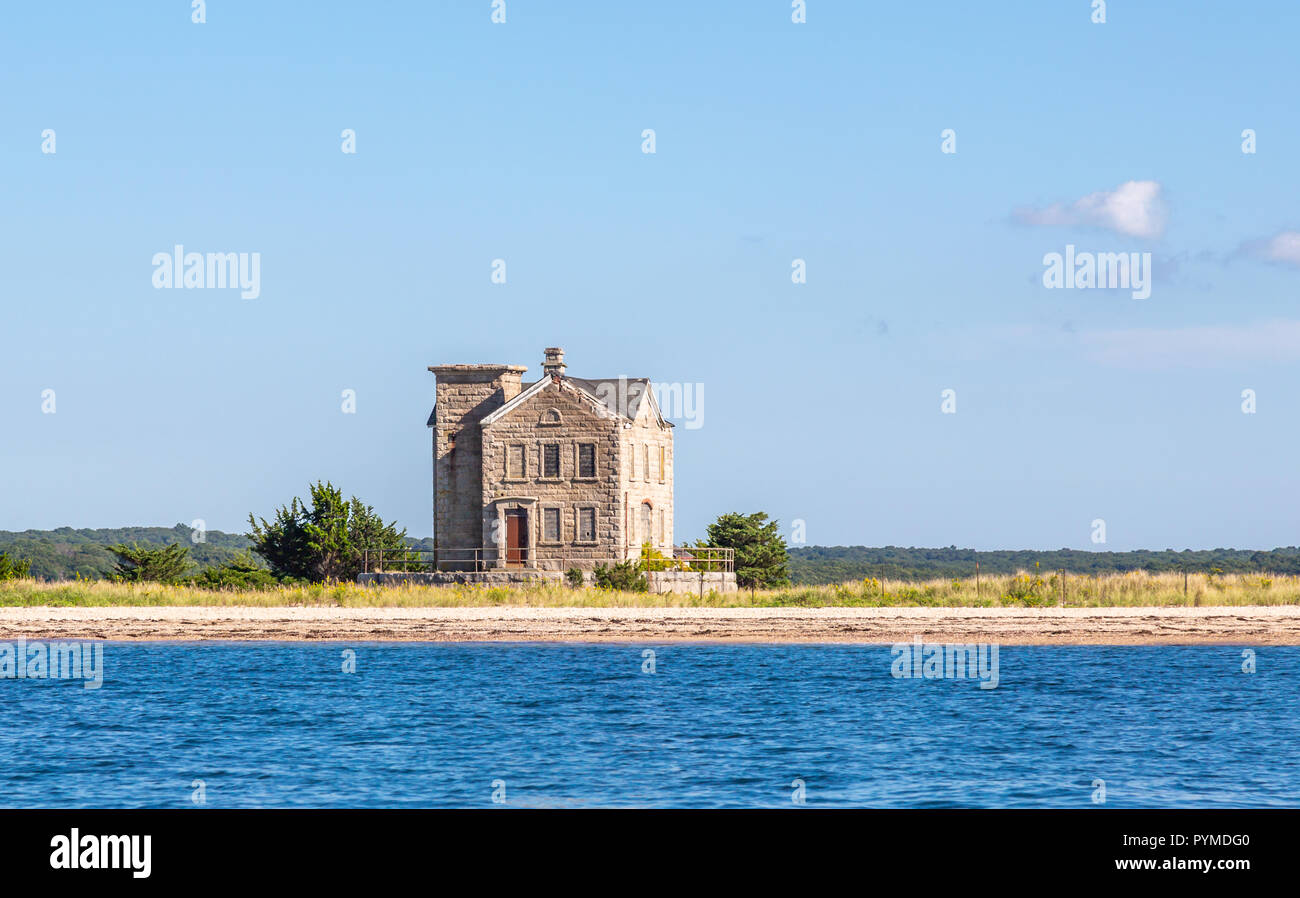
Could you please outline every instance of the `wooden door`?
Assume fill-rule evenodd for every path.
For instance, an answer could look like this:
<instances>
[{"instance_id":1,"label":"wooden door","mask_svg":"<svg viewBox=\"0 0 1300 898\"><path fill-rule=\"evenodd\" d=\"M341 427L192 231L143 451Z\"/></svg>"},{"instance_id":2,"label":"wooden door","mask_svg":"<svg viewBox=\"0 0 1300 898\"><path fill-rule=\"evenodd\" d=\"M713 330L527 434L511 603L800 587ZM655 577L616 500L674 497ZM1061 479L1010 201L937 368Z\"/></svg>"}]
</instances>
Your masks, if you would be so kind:
<instances>
[{"instance_id":1,"label":"wooden door","mask_svg":"<svg viewBox=\"0 0 1300 898\"><path fill-rule=\"evenodd\" d=\"M506 554L507 566L524 567L528 559L528 524L527 511L522 509L511 509L506 511Z\"/></svg>"}]
</instances>

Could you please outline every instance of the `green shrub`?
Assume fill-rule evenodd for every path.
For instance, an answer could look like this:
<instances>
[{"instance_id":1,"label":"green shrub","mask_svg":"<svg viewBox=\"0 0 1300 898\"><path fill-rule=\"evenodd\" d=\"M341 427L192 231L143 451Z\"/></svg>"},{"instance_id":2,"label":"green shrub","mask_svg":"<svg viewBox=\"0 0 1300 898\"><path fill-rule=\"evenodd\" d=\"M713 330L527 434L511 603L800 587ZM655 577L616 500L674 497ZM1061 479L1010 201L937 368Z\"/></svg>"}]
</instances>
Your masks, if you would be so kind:
<instances>
[{"instance_id":1,"label":"green shrub","mask_svg":"<svg viewBox=\"0 0 1300 898\"><path fill-rule=\"evenodd\" d=\"M602 564L597 565L593 572L593 579L598 587L624 591L643 592L648 591L648 584L644 575L633 561L622 561L609 566Z\"/></svg>"},{"instance_id":2,"label":"green shrub","mask_svg":"<svg viewBox=\"0 0 1300 898\"><path fill-rule=\"evenodd\" d=\"M688 565L683 561L668 557L657 550L648 542L642 545L637 568L641 571L652 571L656 572L672 570L688 570Z\"/></svg>"},{"instance_id":3,"label":"green shrub","mask_svg":"<svg viewBox=\"0 0 1300 898\"><path fill-rule=\"evenodd\" d=\"M270 590L280 585L280 581L267 569L259 565L249 552L239 552L230 560L222 564L205 569L191 581L193 586L205 589L222 590Z\"/></svg>"},{"instance_id":4,"label":"green shrub","mask_svg":"<svg viewBox=\"0 0 1300 898\"><path fill-rule=\"evenodd\" d=\"M153 582L174 583L181 579L190 566L189 548L176 543L157 549L133 543L129 545L114 545L109 548L118 558L113 579L123 582Z\"/></svg>"},{"instance_id":5,"label":"green shrub","mask_svg":"<svg viewBox=\"0 0 1300 898\"><path fill-rule=\"evenodd\" d=\"M584 583L584 578L583 571L578 568L574 567L567 570L565 576L569 585L574 588L581 588Z\"/></svg>"},{"instance_id":6,"label":"green shrub","mask_svg":"<svg viewBox=\"0 0 1300 898\"><path fill-rule=\"evenodd\" d=\"M1020 574L1010 579L1006 593L1003 597L1003 604L1013 604L1018 603L1028 607L1038 607L1055 604L1055 595L1045 580L1037 575Z\"/></svg>"},{"instance_id":7,"label":"green shrub","mask_svg":"<svg viewBox=\"0 0 1300 898\"><path fill-rule=\"evenodd\" d=\"M0 581L19 579L30 577L30 562L23 559L10 559L5 552L0 552Z\"/></svg>"}]
</instances>

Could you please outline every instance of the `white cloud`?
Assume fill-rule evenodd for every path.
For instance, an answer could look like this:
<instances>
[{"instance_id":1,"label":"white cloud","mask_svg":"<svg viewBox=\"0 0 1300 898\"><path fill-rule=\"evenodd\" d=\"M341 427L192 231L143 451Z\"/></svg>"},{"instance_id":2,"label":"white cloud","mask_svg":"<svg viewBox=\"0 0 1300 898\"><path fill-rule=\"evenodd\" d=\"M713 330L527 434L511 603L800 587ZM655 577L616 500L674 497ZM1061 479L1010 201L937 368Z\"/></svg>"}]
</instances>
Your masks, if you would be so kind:
<instances>
[{"instance_id":1,"label":"white cloud","mask_svg":"<svg viewBox=\"0 0 1300 898\"><path fill-rule=\"evenodd\" d=\"M1241 252L1265 261L1300 267L1300 231L1283 231L1270 238L1250 242L1241 246Z\"/></svg>"},{"instance_id":2,"label":"white cloud","mask_svg":"<svg viewBox=\"0 0 1300 898\"><path fill-rule=\"evenodd\" d=\"M1013 213L1016 220L1026 224L1040 226L1087 226L1103 228L1131 237L1156 238L1163 234L1166 218L1161 185L1154 181L1128 181L1111 191L1098 191L1069 204L1057 203L1041 208L1020 208Z\"/></svg>"},{"instance_id":3,"label":"white cloud","mask_svg":"<svg viewBox=\"0 0 1300 898\"><path fill-rule=\"evenodd\" d=\"M1208 325L1166 329L1142 328L1084 332L1079 339L1090 356L1100 363L1130 367L1204 367L1237 362L1300 362L1300 321L1281 320L1239 325Z\"/></svg>"}]
</instances>

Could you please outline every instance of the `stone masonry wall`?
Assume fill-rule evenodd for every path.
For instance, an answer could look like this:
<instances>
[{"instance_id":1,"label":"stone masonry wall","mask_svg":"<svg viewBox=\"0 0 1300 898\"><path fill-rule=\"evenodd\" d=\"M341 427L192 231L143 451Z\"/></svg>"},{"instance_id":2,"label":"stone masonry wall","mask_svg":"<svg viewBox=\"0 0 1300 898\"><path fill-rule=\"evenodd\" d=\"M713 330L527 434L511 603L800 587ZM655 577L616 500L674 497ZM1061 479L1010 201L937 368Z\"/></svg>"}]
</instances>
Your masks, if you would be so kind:
<instances>
[{"instance_id":1,"label":"stone masonry wall","mask_svg":"<svg viewBox=\"0 0 1300 898\"><path fill-rule=\"evenodd\" d=\"M440 548L475 547L481 545L482 444L479 421L518 394L523 366L448 365L431 368L437 378L433 435L434 469L434 532Z\"/></svg>"},{"instance_id":2,"label":"stone masonry wall","mask_svg":"<svg viewBox=\"0 0 1300 898\"><path fill-rule=\"evenodd\" d=\"M622 530L620 479L620 419L589 401L574 385L552 379L543 390L507 415L484 428L480 537L481 545L505 547L505 510L520 508L528 512L529 566L556 571L572 566L586 569L621 558ZM596 477L578 477L578 445L584 443L595 444ZM558 444L560 451L559 477L542 477L543 445ZM578 540L579 510L583 508L595 509L595 540ZM544 540L543 515L547 508L559 510L560 532L558 541ZM512 446L523 448L524 471L506 471Z\"/></svg>"},{"instance_id":3,"label":"stone masonry wall","mask_svg":"<svg viewBox=\"0 0 1300 898\"><path fill-rule=\"evenodd\" d=\"M620 494L626 498L627 530L627 557L639 558L640 548L647 540L657 549L663 550L674 545L673 484L674 480L673 435L671 427L659 423L647 397L640 401L636 420L632 427L620 430ZM643 507L648 503L650 507L650 526L647 534ZM661 448L663 465L660 470Z\"/></svg>"}]
</instances>

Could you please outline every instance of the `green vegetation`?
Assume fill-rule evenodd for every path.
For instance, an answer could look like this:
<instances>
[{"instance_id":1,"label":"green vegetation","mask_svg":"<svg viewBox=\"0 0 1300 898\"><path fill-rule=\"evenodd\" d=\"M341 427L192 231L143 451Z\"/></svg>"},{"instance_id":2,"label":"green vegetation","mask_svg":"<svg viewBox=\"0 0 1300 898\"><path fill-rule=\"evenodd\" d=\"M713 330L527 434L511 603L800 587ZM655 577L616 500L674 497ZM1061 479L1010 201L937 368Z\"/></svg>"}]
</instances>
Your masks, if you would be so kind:
<instances>
[{"instance_id":1,"label":"green vegetation","mask_svg":"<svg viewBox=\"0 0 1300 898\"><path fill-rule=\"evenodd\" d=\"M136 544L111 546L110 551L119 558L112 579L124 582L138 582L142 581L172 583L180 581L190 567L189 549L176 543L160 548L152 548Z\"/></svg>"},{"instance_id":2,"label":"green vegetation","mask_svg":"<svg viewBox=\"0 0 1300 898\"><path fill-rule=\"evenodd\" d=\"M1249 606L1300 604L1300 576L1263 576L1256 574L1194 574L1188 576L1185 591L1183 574L1128 573L1087 576L992 575L977 584L973 579L909 581L870 578L848 583L726 593L652 594L634 589L571 587L558 583L521 587L395 585L379 587L345 583L330 584L314 583L277 584L264 589L206 589L194 584L123 583L95 581L49 583L28 579L0 581L0 606L159 606L182 605L401 607L473 607L496 606L567 607L993 607Z\"/></svg>"},{"instance_id":3,"label":"green vegetation","mask_svg":"<svg viewBox=\"0 0 1300 898\"><path fill-rule=\"evenodd\" d=\"M1074 576L1142 571L1239 574L1300 575L1300 548L1288 547L1269 550L1236 550L1099 552L1065 549L1050 551L979 551L955 548L851 547L800 546L788 548L788 577L796 585L840 584L867 578L918 581L974 578L977 560L984 577L1011 575L1019 571L1065 572ZM252 547L247 535L207 530L196 543L191 528L179 524L174 527L140 527L94 530L65 528L49 531L0 532L0 553L6 553L10 564L27 562L32 577L43 580L108 579L114 576L117 560L109 547L129 543L158 548L177 543L190 548L189 556L198 572L228 564ZM399 544L410 550L433 551L434 539L405 537ZM710 535L698 545L718 545ZM743 555L737 552L737 567L745 568ZM386 564L398 555L385 550ZM264 566L260 559L252 558L255 565Z\"/></svg>"},{"instance_id":4,"label":"green vegetation","mask_svg":"<svg viewBox=\"0 0 1300 898\"><path fill-rule=\"evenodd\" d=\"M199 533L179 523L174 527L135 527L108 529L75 529L66 527L48 531L29 530L20 532L0 531L0 552L30 561L30 576L43 580L106 579L114 575L117 559L109 547L128 543L157 548L176 543L190 547L190 558L200 569L228 561L238 552L250 548L247 536L212 530Z\"/></svg>"},{"instance_id":5,"label":"green vegetation","mask_svg":"<svg viewBox=\"0 0 1300 898\"><path fill-rule=\"evenodd\" d=\"M1065 549L1050 551L1015 550L1001 551L979 551L958 548L844 547L807 546L790 548L790 576L795 584L828 584L883 576L904 580L925 580L939 578L974 578L977 560L983 575L1008 575L1036 569L1048 572L1063 570L1072 575L1112 574L1132 571L1209 573L1213 571L1241 574L1260 572L1300 576L1300 548L1291 547L1262 551L1226 549L1174 551L1095 552Z\"/></svg>"},{"instance_id":6,"label":"green vegetation","mask_svg":"<svg viewBox=\"0 0 1300 898\"><path fill-rule=\"evenodd\" d=\"M314 581L352 581L363 571L368 554L399 562L408 557L404 529L399 532L393 524L386 523L355 496L345 502L341 490L328 483L317 483L309 487L310 507L295 496L289 506L281 506L272 522L250 516L252 550L265 559L276 576Z\"/></svg>"},{"instance_id":7,"label":"green vegetation","mask_svg":"<svg viewBox=\"0 0 1300 898\"><path fill-rule=\"evenodd\" d=\"M645 593L648 589L648 583L639 564L631 561L622 561L609 566L600 563L593 569L593 577L596 587L609 590Z\"/></svg>"},{"instance_id":8,"label":"green vegetation","mask_svg":"<svg viewBox=\"0 0 1300 898\"><path fill-rule=\"evenodd\" d=\"M311 508L295 498L289 507L280 509L273 522L250 520L254 528L253 537L214 530L198 531L186 526L101 529L60 528L50 531L0 531L0 578L29 576L43 581L128 580L183 580L192 575L200 585L236 588L268 588L280 578L353 578L363 565L367 548L384 551L385 562L404 559L412 549L433 550L433 539L409 539L354 497L347 503L331 484L311 486ZM260 549L268 551L280 567L274 571L248 551Z\"/></svg>"},{"instance_id":9,"label":"green vegetation","mask_svg":"<svg viewBox=\"0 0 1300 898\"><path fill-rule=\"evenodd\" d=\"M701 547L731 548L735 550L735 571L738 585L742 588L774 588L787 585L790 581L787 571L789 559L784 539L780 534L777 521L769 521L766 513L759 512L748 515L733 513L723 514L707 528L706 539L696 544Z\"/></svg>"},{"instance_id":10,"label":"green vegetation","mask_svg":"<svg viewBox=\"0 0 1300 898\"><path fill-rule=\"evenodd\" d=\"M0 552L0 581L26 578L30 576L30 562L24 559L10 559L5 552Z\"/></svg>"},{"instance_id":11,"label":"green vegetation","mask_svg":"<svg viewBox=\"0 0 1300 898\"><path fill-rule=\"evenodd\" d=\"M685 570L689 567L686 562L669 558L654 548L650 543L646 542L641 546L640 559L637 564L638 569L642 571L651 571L658 572L670 570Z\"/></svg>"},{"instance_id":12,"label":"green vegetation","mask_svg":"<svg viewBox=\"0 0 1300 898\"><path fill-rule=\"evenodd\" d=\"M219 565L205 569L191 581L192 585L203 589L214 590L270 590L280 585L280 581L248 552L241 552L229 561Z\"/></svg>"}]
</instances>

